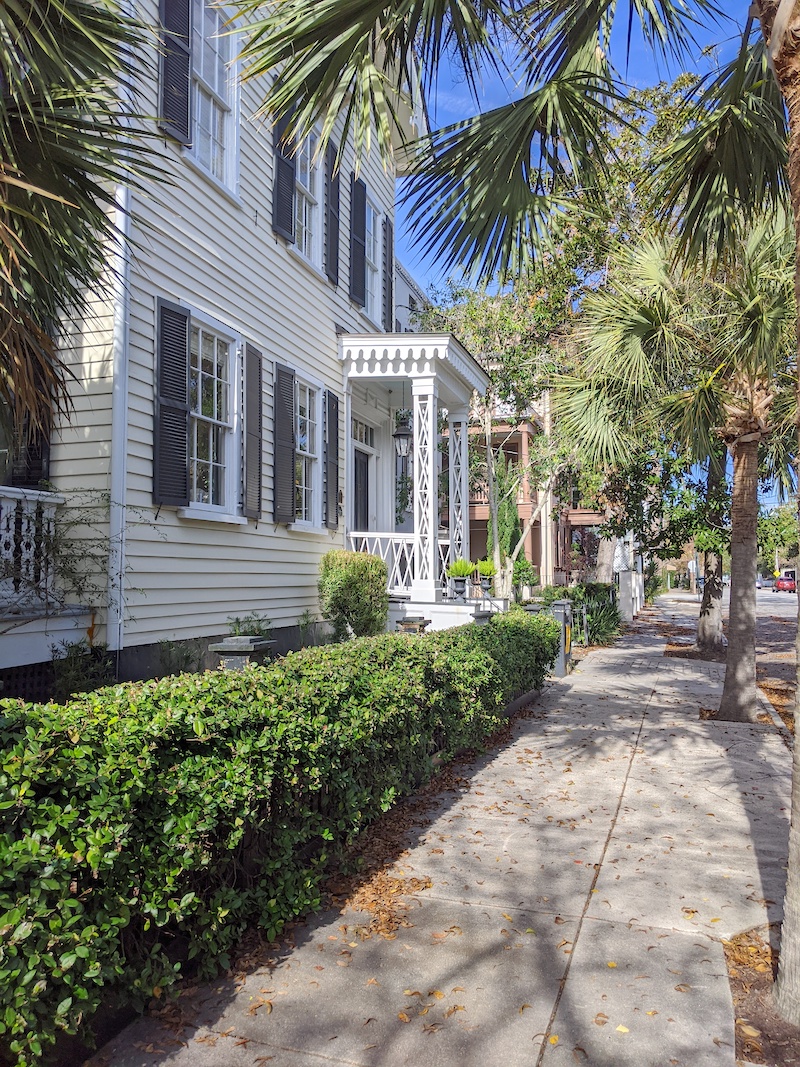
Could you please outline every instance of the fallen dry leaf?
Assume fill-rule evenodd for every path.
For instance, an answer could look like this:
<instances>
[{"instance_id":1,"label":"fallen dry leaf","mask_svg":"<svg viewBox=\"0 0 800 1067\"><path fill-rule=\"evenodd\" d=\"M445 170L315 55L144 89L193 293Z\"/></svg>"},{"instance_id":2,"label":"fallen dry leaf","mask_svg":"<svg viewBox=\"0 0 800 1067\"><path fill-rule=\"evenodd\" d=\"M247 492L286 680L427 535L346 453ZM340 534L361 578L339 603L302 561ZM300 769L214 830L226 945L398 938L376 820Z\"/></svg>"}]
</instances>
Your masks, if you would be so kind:
<instances>
[{"instance_id":1,"label":"fallen dry leaf","mask_svg":"<svg viewBox=\"0 0 800 1067\"><path fill-rule=\"evenodd\" d=\"M453 1005L444 1012L444 1017L448 1018L454 1014L459 1011L466 1011L465 1006L459 1005Z\"/></svg>"},{"instance_id":2,"label":"fallen dry leaf","mask_svg":"<svg viewBox=\"0 0 800 1067\"><path fill-rule=\"evenodd\" d=\"M530 1008L533 1006L532 1005L528 1003L524 1003L519 1009L519 1014L523 1014L523 1013L526 1008Z\"/></svg>"},{"instance_id":3,"label":"fallen dry leaf","mask_svg":"<svg viewBox=\"0 0 800 1067\"><path fill-rule=\"evenodd\" d=\"M421 997L422 995L420 991L416 991L408 989L403 990L404 996L416 996Z\"/></svg>"},{"instance_id":4,"label":"fallen dry leaf","mask_svg":"<svg viewBox=\"0 0 800 1067\"><path fill-rule=\"evenodd\" d=\"M628 1033L629 1029L623 1025L621 1023L616 1029L617 1032L624 1033Z\"/></svg>"},{"instance_id":5,"label":"fallen dry leaf","mask_svg":"<svg viewBox=\"0 0 800 1067\"><path fill-rule=\"evenodd\" d=\"M741 1023L743 1024L739 1024L742 1032L745 1036L753 1038L761 1036L761 1032L755 1028L748 1024Z\"/></svg>"},{"instance_id":6,"label":"fallen dry leaf","mask_svg":"<svg viewBox=\"0 0 800 1067\"><path fill-rule=\"evenodd\" d=\"M445 994L440 990L434 989L428 991L428 996L432 996L439 1000L444 998Z\"/></svg>"},{"instance_id":7,"label":"fallen dry leaf","mask_svg":"<svg viewBox=\"0 0 800 1067\"><path fill-rule=\"evenodd\" d=\"M554 1034L549 1036L549 1043L554 1046L558 1044L559 1038L557 1034Z\"/></svg>"},{"instance_id":8,"label":"fallen dry leaf","mask_svg":"<svg viewBox=\"0 0 800 1067\"><path fill-rule=\"evenodd\" d=\"M397 1018L404 1023L409 1023L411 1020L410 1016L404 1012L399 1012Z\"/></svg>"},{"instance_id":9,"label":"fallen dry leaf","mask_svg":"<svg viewBox=\"0 0 800 1067\"><path fill-rule=\"evenodd\" d=\"M609 1020L608 1016L601 1012L595 1016L594 1021L596 1025L601 1026L606 1025Z\"/></svg>"},{"instance_id":10,"label":"fallen dry leaf","mask_svg":"<svg viewBox=\"0 0 800 1067\"><path fill-rule=\"evenodd\" d=\"M617 967L617 966L616 962L610 961L607 964L608 967L613 969Z\"/></svg>"}]
</instances>

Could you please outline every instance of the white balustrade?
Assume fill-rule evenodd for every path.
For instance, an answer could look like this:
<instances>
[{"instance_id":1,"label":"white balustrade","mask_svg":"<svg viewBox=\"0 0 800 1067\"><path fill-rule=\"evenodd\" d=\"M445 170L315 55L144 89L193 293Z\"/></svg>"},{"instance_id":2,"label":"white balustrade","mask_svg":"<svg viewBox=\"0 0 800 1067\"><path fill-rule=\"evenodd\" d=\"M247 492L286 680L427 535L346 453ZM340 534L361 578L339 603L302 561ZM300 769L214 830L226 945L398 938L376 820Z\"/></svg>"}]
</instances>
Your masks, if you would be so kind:
<instances>
[{"instance_id":1,"label":"white balustrade","mask_svg":"<svg viewBox=\"0 0 800 1067\"><path fill-rule=\"evenodd\" d=\"M349 541L351 550L379 556L387 564L388 576L388 592L392 595L409 594L416 570L417 540L414 535L404 534L357 531L349 534ZM446 569L450 561L450 541L440 539L438 543L439 549L439 582L445 583Z\"/></svg>"},{"instance_id":2,"label":"white balustrade","mask_svg":"<svg viewBox=\"0 0 800 1067\"><path fill-rule=\"evenodd\" d=\"M54 593L54 579L51 550L54 536L56 508L65 499L54 493L0 486L0 610L3 614L34 612L46 609Z\"/></svg>"}]
</instances>

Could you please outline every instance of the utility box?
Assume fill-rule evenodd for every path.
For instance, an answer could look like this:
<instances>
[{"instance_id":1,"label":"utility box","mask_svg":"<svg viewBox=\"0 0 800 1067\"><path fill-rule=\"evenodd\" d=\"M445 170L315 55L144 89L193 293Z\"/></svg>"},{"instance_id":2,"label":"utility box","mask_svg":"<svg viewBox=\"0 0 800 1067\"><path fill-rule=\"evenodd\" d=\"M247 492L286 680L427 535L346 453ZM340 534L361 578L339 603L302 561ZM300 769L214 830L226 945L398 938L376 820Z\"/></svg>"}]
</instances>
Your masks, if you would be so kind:
<instances>
[{"instance_id":1,"label":"utility box","mask_svg":"<svg viewBox=\"0 0 800 1067\"><path fill-rule=\"evenodd\" d=\"M553 601L552 608L552 613L560 625L560 634L559 649L555 667L555 677L565 677L572 668L571 648L572 644L572 625L573 605L571 599Z\"/></svg>"}]
</instances>

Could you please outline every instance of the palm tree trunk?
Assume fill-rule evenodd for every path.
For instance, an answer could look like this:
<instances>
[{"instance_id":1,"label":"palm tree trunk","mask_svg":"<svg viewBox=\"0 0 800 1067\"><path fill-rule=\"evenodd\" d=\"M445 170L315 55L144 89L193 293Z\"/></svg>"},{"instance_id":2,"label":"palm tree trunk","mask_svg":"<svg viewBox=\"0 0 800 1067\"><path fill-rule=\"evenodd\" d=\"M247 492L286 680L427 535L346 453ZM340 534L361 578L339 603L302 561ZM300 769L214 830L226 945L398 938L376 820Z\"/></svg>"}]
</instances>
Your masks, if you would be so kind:
<instances>
[{"instance_id":1,"label":"palm tree trunk","mask_svg":"<svg viewBox=\"0 0 800 1067\"><path fill-rule=\"evenodd\" d=\"M784 900L784 917L782 925L778 975L775 992L775 1004L780 1014L796 1025L800 1025L800 744L796 740L793 750L793 768L787 885ZM795 5L782 43L774 60L775 74L786 105L789 119L788 174L795 229L796 254L795 279L795 295L800 309L800 44L797 33L800 14ZM777 5L759 0L759 11L765 40L769 41ZM794 711L795 725L800 721L797 700L800 689L800 626L796 638L796 687ZM800 404L800 371L798 371L797 396ZM798 325L798 346L800 350L800 319Z\"/></svg>"},{"instance_id":2,"label":"palm tree trunk","mask_svg":"<svg viewBox=\"0 0 800 1067\"><path fill-rule=\"evenodd\" d=\"M755 661L755 634L758 492L758 459L759 435L749 435L736 441L733 450L734 467L731 518L731 589L727 667L722 697L717 718L743 722L755 722L757 703Z\"/></svg>"},{"instance_id":3,"label":"palm tree trunk","mask_svg":"<svg viewBox=\"0 0 800 1067\"><path fill-rule=\"evenodd\" d=\"M725 645L722 622L722 558L719 552L711 550L705 552L704 568L705 582L697 629L697 647L703 651L716 653L723 651ZM718 499L724 479L724 457L714 450L709 457L709 463L706 492L706 503L709 507Z\"/></svg>"}]
</instances>

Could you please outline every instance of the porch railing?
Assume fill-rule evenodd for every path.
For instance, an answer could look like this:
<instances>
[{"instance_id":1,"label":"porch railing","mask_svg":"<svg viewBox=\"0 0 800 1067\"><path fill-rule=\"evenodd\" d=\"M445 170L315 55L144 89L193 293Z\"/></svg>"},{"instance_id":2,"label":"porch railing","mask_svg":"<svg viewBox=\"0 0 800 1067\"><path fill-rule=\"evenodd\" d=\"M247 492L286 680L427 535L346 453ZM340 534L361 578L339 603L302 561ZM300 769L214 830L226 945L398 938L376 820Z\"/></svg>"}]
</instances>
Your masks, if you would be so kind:
<instances>
[{"instance_id":1,"label":"porch railing","mask_svg":"<svg viewBox=\"0 0 800 1067\"><path fill-rule=\"evenodd\" d=\"M0 486L0 613L5 614L44 610L53 597L55 579L51 550L54 538L56 509L65 499L54 493Z\"/></svg>"},{"instance_id":2,"label":"porch railing","mask_svg":"<svg viewBox=\"0 0 800 1067\"><path fill-rule=\"evenodd\" d=\"M358 531L349 534L350 550L377 555L386 562L388 571L388 591L390 595L401 595L409 593L415 573L415 550L416 540L413 534L401 534ZM438 543L439 555L439 579L443 588L447 588L446 570L450 560L450 541L440 539Z\"/></svg>"}]
</instances>

